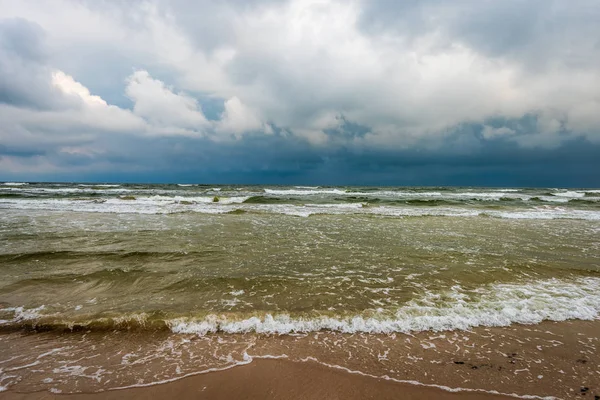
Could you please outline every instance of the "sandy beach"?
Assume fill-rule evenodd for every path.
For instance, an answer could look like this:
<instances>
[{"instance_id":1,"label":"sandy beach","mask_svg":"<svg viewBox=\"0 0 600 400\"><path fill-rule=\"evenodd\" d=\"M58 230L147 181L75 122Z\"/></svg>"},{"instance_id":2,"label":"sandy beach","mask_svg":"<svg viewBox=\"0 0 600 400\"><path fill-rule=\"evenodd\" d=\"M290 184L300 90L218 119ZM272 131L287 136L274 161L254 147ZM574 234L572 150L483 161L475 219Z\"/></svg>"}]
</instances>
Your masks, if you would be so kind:
<instances>
[{"instance_id":1,"label":"sandy beach","mask_svg":"<svg viewBox=\"0 0 600 400\"><path fill-rule=\"evenodd\" d=\"M43 392L29 394L7 393L0 395L0 398L11 400L55 399L76 400L94 400L98 399L117 400L129 400L154 398L163 399L260 399L396 399L418 400L433 399L445 400L462 399L472 400L483 399L500 399L508 397L481 393L451 393L440 389L397 383L381 379L377 379L336 370L313 363L296 363L283 360L257 360L250 364L221 371L186 378L169 383L147 387L118 390L92 394L74 394L68 395Z\"/></svg>"},{"instance_id":2,"label":"sandy beach","mask_svg":"<svg viewBox=\"0 0 600 400\"><path fill-rule=\"evenodd\" d=\"M137 337L132 341L123 340L128 333L115 333L86 339L86 334L70 333L6 333L1 336L4 377L23 372L22 379L0 395L4 399L125 399L160 398L197 399L454 399L518 398L539 399L599 398L600 394L600 356L598 349L600 321L545 322L534 326L521 325L495 328L479 328L469 331L427 332L370 337L366 335L342 335L326 332L301 336L249 336L243 344L237 342L227 349L230 358L240 354L247 358L213 371L195 365L193 353L201 353L205 356L218 357L214 343L222 349L232 337L218 335L202 338L187 337L175 344L173 337ZM169 354L178 357L177 369L170 364L168 355L145 357L123 363L131 354L133 348L150 350L150 342L169 343ZM12 364L13 355L27 351L22 345L35 350L27 365ZM59 351L47 350L58 347L72 349L78 346L83 350L72 355L74 359L60 359ZM48 378L61 376L62 383ZM347 356L348 348L355 352L352 357ZM91 344L93 351L84 350ZM244 349L235 353L234 348ZM46 357L50 352L55 358Z\"/></svg>"}]
</instances>

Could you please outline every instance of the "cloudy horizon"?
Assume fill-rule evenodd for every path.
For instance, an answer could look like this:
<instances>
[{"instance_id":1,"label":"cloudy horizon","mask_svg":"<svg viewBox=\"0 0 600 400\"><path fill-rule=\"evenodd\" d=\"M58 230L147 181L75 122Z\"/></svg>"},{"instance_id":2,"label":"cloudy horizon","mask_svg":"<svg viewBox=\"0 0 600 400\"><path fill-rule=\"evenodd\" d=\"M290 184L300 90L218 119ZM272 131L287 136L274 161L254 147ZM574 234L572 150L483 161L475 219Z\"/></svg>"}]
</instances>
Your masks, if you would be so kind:
<instances>
[{"instance_id":1,"label":"cloudy horizon","mask_svg":"<svg viewBox=\"0 0 600 400\"><path fill-rule=\"evenodd\" d=\"M302 0L154 1L133 2L72 0L0 1L0 181L73 181L384 185L458 185L599 187L600 179L600 4L596 1L422 1L418 2Z\"/></svg>"}]
</instances>

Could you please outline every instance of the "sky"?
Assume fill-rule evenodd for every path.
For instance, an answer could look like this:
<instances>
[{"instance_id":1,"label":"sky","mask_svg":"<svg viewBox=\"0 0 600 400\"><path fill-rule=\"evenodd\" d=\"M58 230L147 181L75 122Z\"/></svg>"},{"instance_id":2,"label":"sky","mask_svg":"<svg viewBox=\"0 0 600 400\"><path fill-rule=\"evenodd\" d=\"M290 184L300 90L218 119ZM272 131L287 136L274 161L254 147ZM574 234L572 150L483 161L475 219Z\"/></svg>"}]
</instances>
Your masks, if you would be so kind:
<instances>
[{"instance_id":1,"label":"sky","mask_svg":"<svg viewBox=\"0 0 600 400\"><path fill-rule=\"evenodd\" d=\"M596 0L405 0L286 0L170 0L131 1L113 0L0 0L0 181L160 182L349 185L444 185L600 187L600 3Z\"/></svg>"}]
</instances>

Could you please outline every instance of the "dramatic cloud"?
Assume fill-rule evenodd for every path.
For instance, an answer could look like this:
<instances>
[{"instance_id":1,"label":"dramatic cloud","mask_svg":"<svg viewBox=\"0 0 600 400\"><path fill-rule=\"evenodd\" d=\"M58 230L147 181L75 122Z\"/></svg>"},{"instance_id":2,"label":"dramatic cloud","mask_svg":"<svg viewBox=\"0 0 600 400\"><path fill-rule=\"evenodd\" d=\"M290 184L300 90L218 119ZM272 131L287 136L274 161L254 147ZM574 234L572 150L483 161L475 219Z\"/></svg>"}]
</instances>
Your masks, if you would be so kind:
<instances>
[{"instance_id":1,"label":"dramatic cloud","mask_svg":"<svg viewBox=\"0 0 600 400\"><path fill-rule=\"evenodd\" d=\"M45 179L176 179L180 176L251 181L301 181L416 184L495 183L573 185L600 185L600 178L588 172L600 166L600 128L600 6L597 1L455 1L432 0L417 2L307 0L271 1L267 0L214 2L185 0L136 2L68 0L0 1L0 179L24 176Z\"/></svg>"},{"instance_id":2,"label":"dramatic cloud","mask_svg":"<svg viewBox=\"0 0 600 400\"><path fill-rule=\"evenodd\" d=\"M171 127L186 127L192 129L201 129L207 125L207 121L198 104L197 100L184 94L175 94L160 81L152 78L147 71L138 71L130 76L126 89L127 96L134 102L133 113L139 116L158 126Z\"/></svg>"}]
</instances>

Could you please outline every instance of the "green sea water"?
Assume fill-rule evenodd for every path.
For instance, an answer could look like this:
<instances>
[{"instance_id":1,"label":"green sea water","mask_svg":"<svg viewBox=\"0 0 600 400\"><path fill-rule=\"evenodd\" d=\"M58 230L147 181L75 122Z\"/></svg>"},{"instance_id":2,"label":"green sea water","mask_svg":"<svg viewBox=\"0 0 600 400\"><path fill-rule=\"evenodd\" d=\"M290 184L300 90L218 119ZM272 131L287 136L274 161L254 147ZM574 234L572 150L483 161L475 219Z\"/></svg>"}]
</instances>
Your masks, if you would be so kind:
<instances>
[{"instance_id":1,"label":"green sea water","mask_svg":"<svg viewBox=\"0 0 600 400\"><path fill-rule=\"evenodd\" d=\"M590 189L296 187L164 185L30 184L8 183L0 186L0 330L164 330L176 333L289 333L325 330L344 332L401 332L495 326L555 320L597 318L600 308L600 190Z\"/></svg>"}]
</instances>

